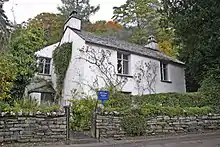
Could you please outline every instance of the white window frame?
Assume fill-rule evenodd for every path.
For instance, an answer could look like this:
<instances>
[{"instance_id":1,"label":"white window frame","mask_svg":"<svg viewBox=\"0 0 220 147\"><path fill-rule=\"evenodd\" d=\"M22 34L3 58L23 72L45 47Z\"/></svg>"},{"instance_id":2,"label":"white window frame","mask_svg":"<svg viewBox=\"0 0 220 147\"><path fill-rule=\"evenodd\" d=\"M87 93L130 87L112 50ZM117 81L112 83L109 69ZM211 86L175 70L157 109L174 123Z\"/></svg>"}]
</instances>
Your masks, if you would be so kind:
<instances>
[{"instance_id":1,"label":"white window frame","mask_svg":"<svg viewBox=\"0 0 220 147\"><path fill-rule=\"evenodd\" d=\"M39 69L39 65L42 64L43 64L43 70L42 68L43 72L41 74L38 70L38 74L43 75L49 75L50 77L51 73L51 58L41 57L39 57L38 59L39 63L38 61L38 67ZM49 65L50 69L49 68L49 73L46 73L46 69L45 71L46 68L46 65ZM48 64L46 61L48 60L50 60ZM43 59L43 62L39 61L42 59Z\"/></svg>"},{"instance_id":2,"label":"white window frame","mask_svg":"<svg viewBox=\"0 0 220 147\"><path fill-rule=\"evenodd\" d=\"M161 81L164 82L171 82L169 78L169 72L168 63L162 62L160 62L161 77Z\"/></svg>"},{"instance_id":3,"label":"white window frame","mask_svg":"<svg viewBox=\"0 0 220 147\"><path fill-rule=\"evenodd\" d=\"M120 75L129 75L130 73L130 55L122 52L117 52L117 73ZM124 61L127 62L128 66L127 64L128 68L128 72L126 73L125 74L124 68ZM119 73L118 65L119 61L120 59L121 65L121 73ZM127 56L127 59L124 58L124 56ZM121 56L120 57L118 56L120 53Z\"/></svg>"}]
</instances>

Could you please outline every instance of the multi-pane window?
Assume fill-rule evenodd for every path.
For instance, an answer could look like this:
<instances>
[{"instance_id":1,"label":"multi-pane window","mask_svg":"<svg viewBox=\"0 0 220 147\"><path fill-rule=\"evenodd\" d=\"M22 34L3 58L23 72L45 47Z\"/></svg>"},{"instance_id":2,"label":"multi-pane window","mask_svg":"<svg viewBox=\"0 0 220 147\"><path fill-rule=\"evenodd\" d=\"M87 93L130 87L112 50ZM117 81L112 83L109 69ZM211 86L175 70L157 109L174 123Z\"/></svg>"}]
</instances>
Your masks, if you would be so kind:
<instances>
[{"instance_id":1,"label":"multi-pane window","mask_svg":"<svg viewBox=\"0 0 220 147\"><path fill-rule=\"evenodd\" d=\"M38 73L41 74L50 75L51 61L51 59L49 58L45 58L41 57L39 58L39 62Z\"/></svg>"},{"instance_id":2,"label":"multi-pane window","mask_svg":"<svg viewBox=\"0 0 220 147\"><path fill-rule=\"evenodd\" d=\"M169 81L168 72L168 64L161 62L160 67L161 65L161 80L164 81Z\"/></svg>"},{"instance_id":3,"label":"multi-pane window","mask_svg":"<svg viewBox=\"0 0 220 147\"><path fill-rule=\"evenodd\" d=\"M128 75L129 73L129 55L128 54L118 53L117 54L117 68L118 74Z\"/></svg>"}]
</instances>

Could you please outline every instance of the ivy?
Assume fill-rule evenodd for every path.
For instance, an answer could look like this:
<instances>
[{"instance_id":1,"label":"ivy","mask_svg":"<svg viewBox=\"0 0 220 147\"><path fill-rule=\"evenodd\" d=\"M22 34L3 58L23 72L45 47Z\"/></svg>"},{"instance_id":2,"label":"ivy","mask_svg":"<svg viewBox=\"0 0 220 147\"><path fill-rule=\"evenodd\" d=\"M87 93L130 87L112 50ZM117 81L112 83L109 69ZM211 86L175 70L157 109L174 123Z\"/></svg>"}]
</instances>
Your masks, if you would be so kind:
<instances>
[{"instance_id":1,"label":"ivy","mask_svg":"<svg viewBox=\"0 0 220 147\"><path fill-rule=\"evenodd\" d=\"M69 67L69 63L71 59L72 51L72 44L70 43L67 43L63 44L54 50L53 55L53 63L55 67L55 73L57 77L57 99L60 99L62 95L62 92L64 81L68 67Z\"/></svg>"}]
</instances>

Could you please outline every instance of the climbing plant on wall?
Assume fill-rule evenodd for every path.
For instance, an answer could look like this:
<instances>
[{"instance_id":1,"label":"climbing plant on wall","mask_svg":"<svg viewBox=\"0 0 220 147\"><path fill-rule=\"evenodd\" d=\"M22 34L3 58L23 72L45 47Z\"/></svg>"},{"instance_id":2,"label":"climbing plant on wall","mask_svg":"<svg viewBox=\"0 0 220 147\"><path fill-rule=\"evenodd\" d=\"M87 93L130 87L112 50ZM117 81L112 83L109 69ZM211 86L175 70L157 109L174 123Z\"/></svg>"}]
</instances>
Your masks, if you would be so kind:
<instances>
[{"instance_id":1,"label":"climbing plant on wall","mask_svg":"<svg viewBox=\"0 0 220 147\"><path fill-rule=\"evenodd\" d=\"M71 59L72 51L72 43L65 43L55 49L53 53L53 62L55 69L55 73L57 77L57 99L60 99L62 95L62 92L64 81L69 64Z\"/></svg>"}]
</instances>

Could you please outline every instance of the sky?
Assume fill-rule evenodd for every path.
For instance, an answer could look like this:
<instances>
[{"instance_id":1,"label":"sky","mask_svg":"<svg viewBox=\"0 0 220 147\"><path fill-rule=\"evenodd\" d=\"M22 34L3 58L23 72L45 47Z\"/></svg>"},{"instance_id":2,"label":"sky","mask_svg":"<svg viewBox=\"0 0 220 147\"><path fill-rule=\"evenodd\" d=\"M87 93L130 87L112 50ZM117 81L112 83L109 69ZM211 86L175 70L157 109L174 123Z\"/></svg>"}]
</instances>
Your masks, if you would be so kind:
<instances>
[{"instance_id":1,"label":"sky","mask_svg":"<svg viewBox=\"0 0 220 147\"><path fill-rule=\"evenodd\" d=\"M58 13L57 6L61 5L62 4L60 0L9 0L9 2L6 2L4 5L4 9L6 12L6 14L10 20L14 21L14 18L15 18L16 22L16 23L20 23L34 17L38 14L42 13L43 12L47 12ZM100 9L95 15L91 17L91 21L94 22L98 20L111 20L111 18L113 15L113 7L115 6L119 6L125 3L127 1L125 0L90 0L91 5L96 5L100 4ZM14 12L15 15L16 16L14 17L12 12Z\"/></svg>"}]
</instances>

